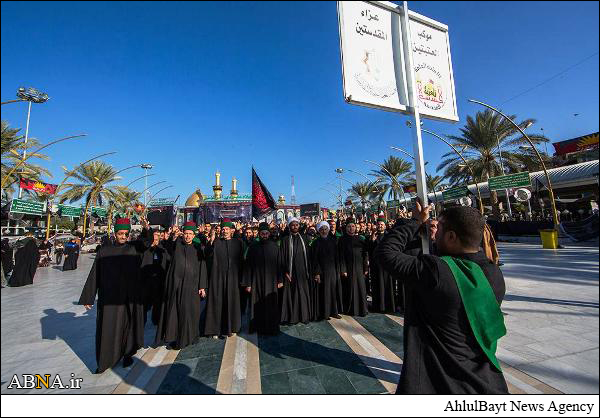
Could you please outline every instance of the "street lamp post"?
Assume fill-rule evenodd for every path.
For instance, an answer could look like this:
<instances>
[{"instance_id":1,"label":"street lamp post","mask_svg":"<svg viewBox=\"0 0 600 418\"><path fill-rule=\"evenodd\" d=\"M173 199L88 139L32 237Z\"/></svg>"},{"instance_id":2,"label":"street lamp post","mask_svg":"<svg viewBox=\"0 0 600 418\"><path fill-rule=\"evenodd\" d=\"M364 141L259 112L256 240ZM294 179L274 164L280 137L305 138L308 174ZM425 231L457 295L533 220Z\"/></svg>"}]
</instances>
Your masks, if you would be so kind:
<instances>
[{"instance_id":1,"label":"street lamp post","mask_svg":"<svg viewBox=\"0 0 600 418\"><path fill-rule=\"evenodd\" d=\"M344 169L342 168L339 168L335 169L335 171L338 175L339 183L339 197L340 209L343 213L343 207L342 186L342 175L344 171Z\"/></svg>"},{"instance_id":2,"label":"street lamp post","mask_svg":"<svg viewBox=\"0 0 600 418\"><path fill-rule=\"evenodd\" d=\"M26 157L27 151L28 134L29 130L31 107L33 102L38 103L45 103L49 98L47 94L39 91L37 89L30 87L26 88L24 87L20 87L17 91L17 96L20 100L24 101L28 101L28 112L27 117L25 138L24 142L23 157L23 161ZM19 192L18 197L21 198L22 196L22 189L19 184Z\"/></svg>"},{"instance_id":3,"label":"street lamp post","mask_svg":"<svg viewBox=\"0 0 600 418\"><path fill-rule=\"evenodd\" d=\"M502 152L500 144L499 137L496 130L495 135L496 133L497 146L499 154L500 163L502 175L506 175L504 168L502 154ZM512 210L510 202L510 198L509 194L508 189L505 189L506 200L509 219L512 219Z\"/></svg>"},{"instance_id":4,"label":"street lamp post","mask_svg":"<svg viewBox=\"0 0 600 418\"><path fill-rule=\"evenodd\" d=\"M142 167L145 171L146 176L145 185L146 190L148 186L147 184L147 180L148 170L152 169L154 167L150 164L146 163L142 164L141 165L141 169ZM147 196L145 192L144 194L144 205L146 208L147 204Z\"/></svg>"}]
</instances>

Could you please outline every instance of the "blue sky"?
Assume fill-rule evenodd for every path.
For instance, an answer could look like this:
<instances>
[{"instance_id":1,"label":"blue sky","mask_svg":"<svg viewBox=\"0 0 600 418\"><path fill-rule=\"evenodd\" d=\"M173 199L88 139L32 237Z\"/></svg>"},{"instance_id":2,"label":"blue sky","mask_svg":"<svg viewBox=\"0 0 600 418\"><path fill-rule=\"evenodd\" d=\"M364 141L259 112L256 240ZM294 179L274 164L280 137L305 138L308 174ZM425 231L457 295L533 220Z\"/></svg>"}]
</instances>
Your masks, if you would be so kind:
<instances>
[{"instance_id":1,"label":"blue sky","mask_svg":"<svg viewBox=\"0 0 600 418\"><path fill-rule=\"evenodd\" d=\"M62 179L60 165L72 166L100 152L118 151L106 160L120 168L145 161L154 164L152 182L164 180L175 186L160 196L181 196L180 203L197 187L211 195L215 171L220 169L225 190L229 190L232 176L238 177L240 192L250 192L252 164L273 195L290 195L290 175L295 175L297 200L332 205L333 197L320 187L334 189L336 166L366 173L373 168L363 160L381 161L391 153L390 144L411 150L410 132L405 126L406 116L346 104L343 99L336 2L195 3L1 2L1 100L12 100L19 85L33 86L49 93L51 100L32 108L30 135L44 142L67 135L88 133L87 139L59 144L48 151L55 184ZM513 100L506 101L598 51L598 2L409 2L410 9L449 25L460 122L456 124L426 121L426 127L441 134L456 134L466 118L481 108L466 101L473 97L500 106L508 113L539 120L531 131L541 128L554 142L598 131L598 55L540 87ZM2 105L2 119L25 130L26 103ZM432 138L423 138L428 167L436 166L446 149ZM124 172L122 185L143 174L141 169ZM362 177L347 173L346 178L358 182Z\"/></svg>"}]
</instances>

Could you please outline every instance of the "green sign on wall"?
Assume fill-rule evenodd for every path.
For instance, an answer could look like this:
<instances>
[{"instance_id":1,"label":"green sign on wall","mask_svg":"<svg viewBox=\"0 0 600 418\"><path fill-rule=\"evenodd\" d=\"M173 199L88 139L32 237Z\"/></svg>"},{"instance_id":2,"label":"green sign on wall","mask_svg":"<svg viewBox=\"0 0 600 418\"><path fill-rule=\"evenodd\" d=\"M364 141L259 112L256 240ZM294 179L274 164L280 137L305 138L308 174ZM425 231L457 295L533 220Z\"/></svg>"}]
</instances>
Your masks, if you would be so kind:
<instances>
[{"instance_id":1,"label":"green sign on wall","mask_svg":"<svg viewBox=\"0 0 600 418\"><path fill-rule=\"evenodd\" d=\"M465 196L469 193L468 187L466 186L459 186L461 187L457 187L442 191L442 196L443 200L449 200L458 199Z\"/></svg>"},{"instance_id":2,"label":"green sign on wall","mask_svg":"<svg viewBox=\"0 0 600 418\"><path fill-rule=\"evenodd\" d=\"M489 189L490 191L507 189L521 187L530 186L531 184L529 172L522 172L503 176L493 177L488 180Z\"/></svg>"},{"instance_id":3,"label":"green sign on wall","mask_svg":"<svg viewBox=\"0 0 600 418\"><path fill-rule=\"evenodd\" d=\"M59 204L59 208L61 215L61 216L70 217L81 217L82 211L81 207L77 207Z\"/></svg>"},{"instance_id":4,"label":"green sign on wall","mask_svg":"<svg viewBox=\"0 0 600 418\"><path fill-rule=\"evenodd\" d=\"M45 208L46 204L43 202L38 202L15 198L12 200L10 212L31 215L35 215L42 216L45 212Z\"/></svg>"}]
</instances>

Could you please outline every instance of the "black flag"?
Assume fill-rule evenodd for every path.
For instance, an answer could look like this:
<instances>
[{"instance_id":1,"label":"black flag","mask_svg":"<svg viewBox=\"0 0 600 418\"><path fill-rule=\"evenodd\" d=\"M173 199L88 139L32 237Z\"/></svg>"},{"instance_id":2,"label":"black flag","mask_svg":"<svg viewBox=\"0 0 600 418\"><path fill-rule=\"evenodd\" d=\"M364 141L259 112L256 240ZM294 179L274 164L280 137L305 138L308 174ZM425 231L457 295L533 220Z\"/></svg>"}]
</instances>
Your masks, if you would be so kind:
<instances>
[{"instance_id":1,"label":"black flag","mask_svg":"<svg viewBox=\"0 0 600 418\"><path fill-rule=\"evenodd\" d=\"M272 196L260 179L252 167L252 218L258 219L269 214L271 211L275 210L275 202Z\"/></svg>"}]
</instances>

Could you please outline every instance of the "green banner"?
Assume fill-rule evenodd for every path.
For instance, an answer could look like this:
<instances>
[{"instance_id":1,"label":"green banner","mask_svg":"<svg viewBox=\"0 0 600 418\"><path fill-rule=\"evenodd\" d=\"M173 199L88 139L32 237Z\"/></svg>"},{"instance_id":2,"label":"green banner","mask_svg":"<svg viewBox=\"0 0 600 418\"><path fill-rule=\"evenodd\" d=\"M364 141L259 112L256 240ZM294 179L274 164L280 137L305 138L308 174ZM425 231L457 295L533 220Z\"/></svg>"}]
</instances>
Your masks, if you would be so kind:
<instances>
[{"instance_id":1,"label":"green banner","mask_svg":"<svg viewBox=\"0 0 600 418\"><path fill-rule=\"evenodd\" d=\"M108 213L108 211L106 208L100 207L92 207L91 210L92 215L94 212L97 216L102 217L106 217Z\"/></svg>"},{"instance_id":2,"label":"green banner","mask_svg":"<svg viewBox=\"0 0 600 418\"><path fill-rule=\"evenodd\" d=\"M503 176L493 177L488 180L489 190L491 191L507 189L521 187L530 186L531 184L529 172L522 172Z\"/></svg>"},{"instance_id":3,"label":"green banner","mask_svg":"<svg viewBox=\"0 0 600 418\"><path fill-rule=\"evenodd\" d=\"M45 210L46 204L42 202L38 202L15 198L12 200L10 212L31 215L36 215L40 216L44 214Z\"/></svg>"},{"instance_id":4,"label":"green banner","mask_svg":"<svg viewBox=\"0 0 600 418\"><path fill-rule=\"evenodd\" d=\"M443 200L453 200L458 199L465 196L469 193L469 190L467 186L459 186L461 187L457 187L442 191L442 196Z\"/></svg>"},{"instance_id":5,"label":"green banner","mask_svg":"<svg viewBox=\"0 0 600 418\"><path fill-rule=\"evenodd\" d=\"M82 212L82 208L81 207L77 207L60 204L58 205L61 215L61 216L70 217L81 217Z\"/></svg>"},{"instance_id":6,"label":"green banner","mask_svg":"<svg viewBox=\"0 0 600 418\"><path fill-rule=\"evenodd\" d=\"M149 202L148 207L165 206L170 206L175 204L176 198L172 197L170 198L158 198L153 200Z\"/></svg>"},{"instance_id":7,"label":"green banner","mask_svg":"<svg viewBox=\"0 0 600 418\"><path fill-rule=\"evenodd\" d=\"M391 200L386 202L387 206L387 208L393 208L401 206L399 200Z\"/></svg>"}]
</instances>

